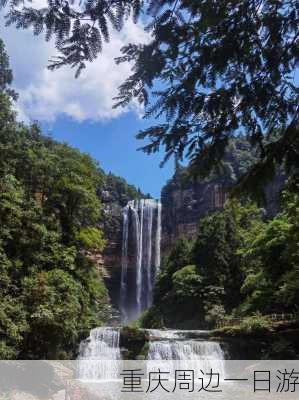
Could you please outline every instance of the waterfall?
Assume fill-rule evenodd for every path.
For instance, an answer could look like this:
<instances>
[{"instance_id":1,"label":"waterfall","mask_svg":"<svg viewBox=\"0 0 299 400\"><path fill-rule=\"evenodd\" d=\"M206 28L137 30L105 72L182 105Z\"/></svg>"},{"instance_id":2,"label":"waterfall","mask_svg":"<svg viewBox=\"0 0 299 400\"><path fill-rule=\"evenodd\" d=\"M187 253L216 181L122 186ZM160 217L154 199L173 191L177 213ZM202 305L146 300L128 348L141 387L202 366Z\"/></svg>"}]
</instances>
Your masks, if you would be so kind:
<instances>
[{"instance_id":1,"label":"waterfall","mask_svg":"<svg viewBox=\"0 0 299 400\"><path fill-rule=\"evenodd\" d=\"M159 202L157 206L157 225L156 242L155 246L156 250L155 255L155 266L156 274L159 272L161 260L161 218L162 208L162 204Z\"/></svg>"},{"instance_id":2,"label":"waterfall","mask_svg":"<svg viewBox=\"0 0 299 400\"><path fill-rule=\"evenodd\" d=\"M182 335L182 331L162 331L154 330L149 333L153 334L157 339L150 341L149 347L148 360L153 360L157 361L156 368L159 368L159 360L161 363L161 367L163 367L163 361L169 360L170 371L174 371L177 369L193 369L199 372L200 368L206 370L217 369L223 377L224 373L224 354L219 343L205 340L192 340L188 339L178 340Z\"/></svg>"},{"instance_id":3,"label":"waterfall","mask_svg":"<svg viewBox=\"0 0 299 400\"><path fill-rule=\"evenodd\" d=\"M136 225L138 230L135 233L135 238L137 245L137 251L138 249L137 255L136 276L136 280L137 296L136 294L137 309L138 315L141 311L142 306L141 302L142 298L142 273L143 251L143 234L144 212L144 201L143 199L138 203L137 210L133 209L134 218L135 216L140 223ZM140 219L138 220L138 208L140 208Z\"/></svg>"},{"instance_id":4,"label":"waterfall","mask_svg":"<svg viewBox=\"0 0 299 400\"><path fill-rule=\"evenodd\" d=\"M137 318L141 312L151 306L153 299L153 291L155 280L160 268L161 216L161 202L151 199L143 199L128 202L127 206L123 208L122 257L122 263L120 293L120 306L124 323ZM202 369L207 371L216 369L220 374L224 375L224 355L219 343L208 340L209 332L196 330L192 331L180 330L162 330L152 329L146 331L149 339L148 366L163 369L166 363L167 369L173 376L176 369L193 370L199 374ZM100 381L119 379L121 364L120 334L120 328L103 327L91 330L90 335L87 339L81 342L79 352L79 377L83 380Z\"/></svg>"},{"instance_id":5,"label":"waterfall","mask_svg":"<svg viewBox=\"0 0 299 400\"><path fill-rule=\"evenodd\" d=\"M129 221L128 216L129 208L125 207L123 211L123 226L122 249L122 261L121 281L120 300L120 304L121 312L125 319L127 318L126 314L126 310L124 306L127 290L127 275L128 261L127 257L128 249L128 223Z\"/></svg>"},{"instance_id":6,"label":"waterfall","mask_svg":"<svg viewBox=\"0 0 299 400\"><path fill-rule=\"evenodd\" d=\"M146 215L145 216L146 226L146 230L145 235L146 239L145 246L146 246L145 251L145 263L146 281L148 286L146 296L146 307L149 307L152 303L153 282L152 275L152 245L153 211L153 207L147 207L145 210Z\"/></svg>"},{"instance_id":7,"label":"waterfall","mask_svg":"<svg viewBox=\"0 0 299 400\"><path fill-rule=\"evenodd\" d=\"M169 329L165 330L153 329L144 329L147 333L151 341L153 341L163 339L205 339L209 337L209 331L205 330L179 330Z\"/></svg>"},{"instance_id":8,"label":"waterfall","mask_svg":"<svg viewBox=\"0 0 299 400\"><path fill-rule=\"evenodd\" d=\"M219 343L205 339L207 331L197 331L147 330L150 339L147 359L149 368L159 369L163 370L167 366L167 371L174 376L175 370L194 370L198 375L202 369L206 371L214 370L220 373L221 377L225 375L224 358L224 354ZM119 379L122 366L121 359L122 361L120 346L120 328L103 327L90 330L90 336L80 344L78 362L78 377L84 381L108 381ZM197 333L199 338L203 337L204 339L190 339L190 332Z\"/></svg>"},{"instance_id":9,"label":"waterfall","mask_svg":"<svg viewBox=\"0 0 299 400\"><path fill-rule=\"evenodd\" d=\"M172 341L156 341L150 342L149 353L149 360L224 360L224 355L219 343L208 341L185 340L181 341Z\"/></svg>"},{"instance_id":10,"label":"waterfall","mask_svg":"<svg viewBox=\"0 0 299 400\"><path fill-rule=\"evenodd\" d=\"M81 380L90 380L95 381L101 379L117 379L119 372L119 360L121 360L121 356L119 343L120 337L120 332L119 328L101 327L90 330L90 335L87 339L81 342L79 350L78 375Z\"/></svg>"},{"instance_id":11,"label":"waterfall","mask_svg":"<svg viewBox=\"0 0 299 400\"><path fill-rule=\"evenodd\" d=\"M123 210L123 227L122 250L122 270L121 279L120 308L122 312L122 319L124 323L137 318L143 311L151 306L153 299L153 290L154 282L160 267L161 218L161 202L151 199L142 199L128 202L127 206Z\"/></svg>"}]
</instances>

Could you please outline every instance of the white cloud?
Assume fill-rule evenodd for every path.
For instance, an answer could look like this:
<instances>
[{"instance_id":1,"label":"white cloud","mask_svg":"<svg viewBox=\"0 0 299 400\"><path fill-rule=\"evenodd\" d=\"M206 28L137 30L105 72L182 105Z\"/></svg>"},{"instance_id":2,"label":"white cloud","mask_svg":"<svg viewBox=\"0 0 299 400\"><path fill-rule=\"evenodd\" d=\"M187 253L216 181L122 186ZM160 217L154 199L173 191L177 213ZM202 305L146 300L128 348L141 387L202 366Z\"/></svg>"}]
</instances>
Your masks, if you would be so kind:
<instances>
[{"instance_id":1,"label":"white cloud","mask_svg":"<svg viewBox=\"0 0 299 400\"><path fill-rule=\"evenodd\" d=\"M0 36L5 42L15 77L14 85L19 94L17 108L19 112L19 118L26 120L36 120L52 122L59 116L64 114L79 121L90 120L96 121L112 119L127 111L122 109L112 109L113 98L117 93L117 88L130 74L130 64L115 65L114 58L120 55L120 48L130 42L145 42L148 38L141 25L135 25L132 21L128 21L122 32L112 32L110 42L104 46L104 50L94 62L87 65L78 79L74 78L74 71L67 67L54 71L50 71L46 68L49 60L55 53L53 43L46 43L43 36L36 37L29 31L17 30L13 27L5 28L0 27ZM137 104L132 104L129 108L137 113L141 112ZM3 18L0 18L1 27L3 25Z\"/></svg>"}]
</instances>

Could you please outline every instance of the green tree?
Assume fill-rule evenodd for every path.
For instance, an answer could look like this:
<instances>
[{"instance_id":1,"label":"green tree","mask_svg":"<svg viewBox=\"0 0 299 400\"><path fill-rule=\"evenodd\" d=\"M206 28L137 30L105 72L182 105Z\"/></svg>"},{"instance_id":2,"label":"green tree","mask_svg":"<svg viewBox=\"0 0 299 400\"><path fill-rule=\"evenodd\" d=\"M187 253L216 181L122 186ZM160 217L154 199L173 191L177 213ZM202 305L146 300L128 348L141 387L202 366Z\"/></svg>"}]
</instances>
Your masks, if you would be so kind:
<instances>
[{"instance_id":1,"label":"green tree","mask_svg":"<svg viewBox=\"0 0 299 400\"><path fill-rule=\"evenodd\" d=\"M247 296L244 302L238 310L242 313L254 312L259 311L263 313L278 312L295 312L299 305L299 254L298 250L299 236L298 213L298 197L297 193L286 191L284 194L282 212L271 221L261 226L250 235L248 235L241 250L243 268L246 272L246 276L241 290Z\"/></svg>"},{"instance_id":2,"label":"green tree","mask_svg":"<svg viewBox=\"0 0 299 400\"><path fill-rule=\"evenodd\" d=\"M155 297L157 298L157 302L163 301L163 297L171 290L172 286L172 280L170 279L172 275L184 266L188 265L190 263L191 257L190 257L192 246L191 242L186 239L182 238L176 244L171 251L168 257L163 261L160 275L155 287Z\"/></svg>"},{"instance_id":3,"label":"green tree","mask_svg":"<svg viewBox=\"0 0 299 400\"><path fill-rule=\"evenodd\" d=\"M150 2L153 19L149 23L152 41L142 46L131 44L125 47L118 62L134 62L133 73L120 88L117 105L125 106L134 98L146 105L146 117L154 116L162 122L139 133L137 137L149 141L142 149L147 153L157 152L161 147L165 149L165 162L172 154L177 158L189 157L194 174L207 173L222 160L230 138L244 131L252 143L259 146L261 163L251 174L252 178L273 176L275 169L273 164L286 160L290 167L298 166L298 89L293 79L298 61L298 8L295 1L255 1L251 0L227 1L174 1ZM277 128L281 129L281 137L277 140L275 132Z\"/></svg>"},{"instance_id":4,"label":"green tree","mask_svg":"<svg viewBox=\"0 0 299 400\"><path fill-rule=\"evenodd\" d=\"M106 242L104 238L103 237L103 232L100 230L94 227L85 227L80 230L76 236L76 239L85 249L90 250L97 250L101 251L104 249Z\"/></svg>"},{"instance_id":5,"label":"green tree","mask_svg":"<svg viewBox=\"0 0 299 400\"><path fill-rule=\"evenodd\" d=\"M241 221L241 217L238 213L244 212L238 203L236 201L226 204L225 209L206 217L200 221L198 238L194 246L194 259L200 273L203 277L206 286L213 286L222 297L218 300L225 306L227 312L231 311L240 301L240 289L242 281L242 272L240 268L240 261L238 257L237 252L242 240L240 233L240 225L245 225L245 220ZM250 220L251 214L246 217Z\"/></svg>"},{"instance_id":6,"label":"green tree","mask_svg":"<svg viewBox=\"0 0 299 400\"><path fill-rule=\"evenodd\" d=\"M87 251L102 250L104 244L103 233L99 228L101 221L101 203L97 193L99 187L103 186L104 174L90 157L66 145L60 144L42 134L37 125L27 126L17 123L12 108L13 99L9 91L10 76L8 72L6 80L7 86L0 93L1 112L0 117L0 246L0 358L70 358L75 357L79 342L92 327L101 325L109 314L109 300L102 276L88 257ZM2 48L1 57L6 54Z\"/></svg>"},{"instance_id":7,"label":"green tree","mask_svg":"<svg viewBox=\"0 0 299 400\"><path fill-rule=\"evenodd\" d=\"M1 269L0 274L1 296L1 319L0 330L2 358L21 357L37 358L62 357L72 357L82 335L86 335L90 327L101 324L108 312L108 303L107 292L103 284L102 277L97 273L93 264L83 255L82 251L86 246L82 246L79 242L71 246L67 246L63 243L62 234L57 223L53 226L53 220L49 219L39 204L33 199L28 199L25 191L15 177L7 175L1 179L0 204L0 219L1 225L0 240Z\"/></svg>"},{"instance_id":8,"label":"green tree","mask_svg":"<svg viewBox=\"0 0 299 400\"><path fill-rule=\"evenodd\" d=\"M160 274L155 288L154 305L153 309L143 317L141 322L149 326L162 321L167 326L184 326L201 328L213 326L217 320L229 314L239 307L246 298L243 287L250 272L249 265L243 262L243 249L246 244L250 245L258 233L264 229L265 225L262 219L262 212L254 204L246 203L242 206L237 200L231 200L226 203L224 210L212 214L200 220L197 238L193 243L184 239L177 242L169 256L163 261ZM157 322L157 315L161 316Z\"/></svg>"},{"instance_id":9,"label":"green tree","mask_svg":"<svg viewBox=\"0 0 299 400\"><path fill-rule=\"evenodd\" d=\"M78 346L79 341L89 328L103 316L100 304L100 300L104 300L97 294L91 303L89 296L84 292L87 288L83 286L81 282L69 272L59 269L53 269L49 271L42 271L32 274L24 279L23 284L24 301L30 321L30 328L25 337L25 346L26 350L25 354L33 358L71 358L75 355L74 351ZM95 319L96 311L99 315Z\"/></svg>"},{"instance_id":10,"label":"green tree","mask_svg":"<svg viewBox=\"0 0 299 400\"><path fill-rule=\"evenodd\" d=\"M10 87L11 82L12 84L13 76L12 71L10 68L8 55L7 55L3 41L0 38L0 93L5 93L9 96L15 100L17 99L17 95L15 91Z\"/></svg>"},{"instance_id":11,"label":"green tree","mask_svg":"<svg viewBox=\"0 0 299 400\"><path fill-rule=\"evenodd\" d=\"M54 69L64 65L69 65L77 69L77 77L81 70L85 68L85 63L93 61L102 50L103 42L109 42L110 36L109 27L111 26L118 31L122 29L124 22L131 16L136 23L140 13L143 2L142 0L101 0L80 2L80 1L49 2L46 7L34 6L34 3L25 1L20 7L12 1L2 0L0 6L5 7L8 2L9 10L6 14L6 25L14 24L19 28L26 29L32 27L35 35L44 34L47 41L54 37L56 45L60 55L52 61L50 68Z\"/></svg>"},{"instance_id":12,"label":"green tree","mask_svg":"<svg viewBox=\"0 0 299 400\"><path fill-rule=\"evenodd\" d=\"M133 98L146 105L146 116L154 116L162 122L139 133L138 138L147 138L150 142L142 148L147 153L154 153L162 147L166 150L165 161L173 154L177 160L185 156L189 158L194 173L209 171L222 159L230 138L243 131L247 134L253 145L259 146L261 162L246 180L247 186L254 181L274 174L274 165L285 161L289 167L298 166L298 88L293 78L298 64L299 17L296 0L239 0L231 1L163 0L94 0L81 3L79 10L76 2L50 2L47 7L40 8L26 2L21 5L11 0L5 22L26 29L32 26L35 34L45 33L47 41L54 35L60 55L49 67L53 69L66 64L76 68L79 73L85 66L85 62L94 60L102 48L102 40L109 41L108 21L119 31L125 20L132 14L135 22L142 11L147 15L148 24L146 28L151 35L149 42L143 45L130 44L122 49L123 55L116 61L133 63L133 73L120 87L117 105L126 106ZM275 135L276 128L283 132L278 140Z\"/></svg>"}]
</instances>

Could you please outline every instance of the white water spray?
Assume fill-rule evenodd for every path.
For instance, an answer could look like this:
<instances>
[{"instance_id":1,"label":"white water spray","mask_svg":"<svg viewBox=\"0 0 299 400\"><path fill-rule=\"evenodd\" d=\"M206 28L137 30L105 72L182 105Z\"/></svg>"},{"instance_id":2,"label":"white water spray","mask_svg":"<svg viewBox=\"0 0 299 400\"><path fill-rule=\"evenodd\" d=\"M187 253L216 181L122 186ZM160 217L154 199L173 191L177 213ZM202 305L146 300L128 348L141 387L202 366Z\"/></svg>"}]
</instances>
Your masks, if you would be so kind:
<instances>
[{"instance_id":1,"label":"white water spray","mask_svg":"<svg viewBox=\"0 0 299 400\"><path fill-rule=\"evenodd\" d=\"M129 208L125 207L123 211L123 226L122 249L122 264L121 279L120 302L120 306L121 312L125 319L127 318L126 314L126 310L124 306L125 302L125 299L127 291L127 275L128 261L127 257L128 249L128 231L129 215L128 217Z\"/></svg>"},{"instance_id":2,"label":"white water spray","mask_svg":"<svg viewBox=\"0 0 299 400\"><path fill-rule=\"evenodd\" d=\"M161 202L150 199L142 199L129 202L123 210L122 261L120 296L120 307L124 324L138 317L142 311L152 306L154 282L160 269L161 217ZM190 369L190 364L195 371L199 367L208 370L215 367L220 373L224 373L224 354L219 343L207 340L208 332L204 331L160 330L147 330L149 338L149 348L147 359L155 362L155 368L163 367L168 360L169 371L173 372L177 369ZM119 378L121 354L120 343L120 329L106 327L91 330L89 338L82 342L80 346L79 365L79 377L84 380L112 380Z\"/></svg>"},{"instance_id":3,"label":"white water spray","mask_svg":"<svg viewBox=\"0 0 299 400\"><path fill-rule=\"evenodd\" d=\"M123 210L123 231L122 254L122 274L121 283L120 306L122 313L122 319L124 323L137 318L141 313L152 305L153 297L153 289L155 280L160 267L161 218L161 202L151 199L131 200ZM134 263L130 267L133 272L129 279L128 270L128 265L129 251L135 254L131 254L130 259ZM132 300L132 292L135 296Z\"/></svg>"},{"instance_id":4,"label":"white water spray","mask_svg":"<svg viewBox=\"0 0 299 400\"><path fill-rule=\"evenodd\" d=\"M149 343L149 347L148 360L153 360L157 361L156 368L160 367L159 360L161 363L161 369L164 361L169 361L168 366L173 373L176 369L190 369L200 372L200 368L208 371L215 368L223 377L224 373L224 354L219 343L206 340L197 340L189 339L190 334L186 331L166 331L152 330L148 332L156 338ZM201 335L201 331L197 331L199 335Z\"/></svg>"},{"instance_id":5,"label":"white water spray","mask_svg":"<svg viewBox=\"0 0 299 400\"><path fill-rule=\"evenodd\" d=\"M119 328L101 327L90 330L90 335L87 339L81 342L79 350L78 374L80 379L93 381L114 379L118 378L119 372L119 360L121 360L121 356L119 343L120 339L120 332Z\"/></svg>"},{"instance_id":6,"label":"white water spray","mask_svg":"<svg viewBox=\"0 0 299 400\"><path fill-rule=\"evenodd\" d=\"M156 274L158 274L160 270L161 258L161 220L162 208L162 204L159 202L158 201L157 208L157 225L156 240L155 249L156 247L155 258L155 268Z\"/></svg>"}]
</instances>

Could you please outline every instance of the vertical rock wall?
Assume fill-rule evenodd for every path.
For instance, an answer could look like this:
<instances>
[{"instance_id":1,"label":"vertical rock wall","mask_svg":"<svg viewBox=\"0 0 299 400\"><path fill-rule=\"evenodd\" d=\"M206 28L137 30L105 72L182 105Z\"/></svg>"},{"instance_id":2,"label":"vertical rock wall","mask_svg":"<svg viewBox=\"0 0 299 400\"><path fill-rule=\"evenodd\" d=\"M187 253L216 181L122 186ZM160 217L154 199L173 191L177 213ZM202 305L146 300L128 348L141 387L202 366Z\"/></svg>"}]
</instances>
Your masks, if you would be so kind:
<instances>
[{"instance_id":1,"label":"vertical rock wall","mask_svg":"<svg viewBox=\"0 0 299 400\"><path fill-rule=\"evenodd\" d=\"M162 214L162 253L168 253L172 246L180 237L184 237L188 239L194 239L198 232L198 227L200 219L211 213L222 209L228 197L230 189L256 160L248 143L243 139L238 139L231 144L224 158L222 169L215 171L208 177L204 179L198 179L191 181L187 174L187 168L179 166L173 176L162 189L161 197L163 213ZM279 211L279 195L285 181L285 177L278 173L274 180L268 184L265 191L266 199L265 210L268 217L272 217Z\"/></svg>"}]
</instances>

